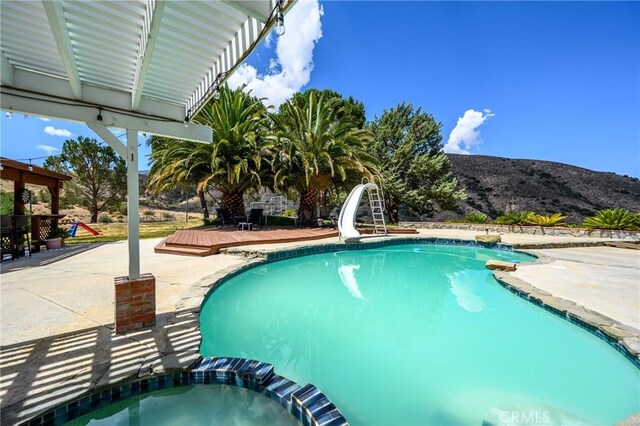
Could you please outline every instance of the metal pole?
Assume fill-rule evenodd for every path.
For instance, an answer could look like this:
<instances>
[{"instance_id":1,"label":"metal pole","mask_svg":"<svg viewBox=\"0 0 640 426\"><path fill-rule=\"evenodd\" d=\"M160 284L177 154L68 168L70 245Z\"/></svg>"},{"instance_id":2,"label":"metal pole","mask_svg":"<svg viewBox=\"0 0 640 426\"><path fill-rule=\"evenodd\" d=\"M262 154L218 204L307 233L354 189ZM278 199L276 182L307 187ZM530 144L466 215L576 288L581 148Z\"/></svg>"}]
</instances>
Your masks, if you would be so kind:
<instances>
[{"instance_id":1,"label":"metal pole","mask_svg":"<svg viewBox=\"0 0 640 426\"><path fill-rule=\"evenodd\" d=\"M137 280L140 276L140 255L139 232L139 187L138 164L138 130L126 129L127 149L127 154L126 158L127 170L127 205L128 227L129 276L129 280Z\"/></svg>"}]
</instances>

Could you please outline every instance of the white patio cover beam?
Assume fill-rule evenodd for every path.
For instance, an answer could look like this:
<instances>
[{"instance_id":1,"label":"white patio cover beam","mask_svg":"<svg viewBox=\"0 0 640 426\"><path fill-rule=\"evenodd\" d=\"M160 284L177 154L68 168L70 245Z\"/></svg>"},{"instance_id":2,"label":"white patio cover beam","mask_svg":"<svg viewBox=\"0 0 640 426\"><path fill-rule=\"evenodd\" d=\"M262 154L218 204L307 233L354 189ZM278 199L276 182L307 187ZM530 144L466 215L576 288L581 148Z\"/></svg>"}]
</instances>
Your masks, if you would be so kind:
<instances>
[{"instance_id":1,"label":"white patio cover beam","mask_svg":"<svg viewBox=\"0 0 640 426\"><path fill-rule=\"evenodd\" d=\"M2 109L27 114L31 114L60 119L86 123L87 125L98 124L102 126L128 129L133 128L143 133L197 142L210 143L212 135L211 127L190 123L186 125L180 122L176 122L150 116L104 110L101 111L99 105L90 105L79 102L65 101L55 98L32 94L11 89L4 88L0 95L0 105ZM100 112L102 120L97 119Z\"/></svg>"},{"instance_id":2,"label":"white patio cover beam","mask_svg":"<svg viewBox=\"0 0 640 426\"><path fill-rule=\"evenodd\" d=\"M132 109L136 110L139 107L147 73L158 36L160 28L160 23L164 12L165 4L165 0L156 0L150 19L150 26L148 35L143 38L134 81L132 96Z\"/></svg>"},{"instance_id":3,"label":"white patio cover beam","mask_svg":"<svg viewBox=\"0 0 640 426\"><path fill-rule=\"evenodd\" d=\"M70 37L68 30L61 1L41 0L50 25L60 56L65 68L71 89L75 98L82 99L82 86L74 55Z\"/></svg>"},{"instance_id":4,"label":"white patio cover beam","mask_svg":"<svg viewBox=\"0 0 640 426\"><path fill-rule=\"evenodd\" d=\"M0 74L0 78L3 85L13 86L14 82L14 67L10 63L3 52L0 52L0 59L1 65Z\"/></svg>"},{"instance_id":5,"label":"white patio cover beam","mask_svg":"<svg viewBox=\"0 0 640 426\"><path fill-rule=\"evenodd\" d=\"M121 158L126 159L127 155L127 147L110 131L104 125L95 123L86 123L87 126L92 130L120 156Z\"/></svg>"},{"instance_id":6,"label":"white patio cover beam","mask_svg":"<svg viewBox=\"0 0 640 426\"><path fill-rule=\"evenodd\" d=\"M127 166L127 208L128 246L129 266L128 275L130 281L140 278L140 257L139 226L139 185L138 154L138 131L133 129L126 128L127 150L126 162Z\"/></svg>"},{"instance_id":7,"label":"white patio cover beam","mask_svg":"<svg viewBox=\"0 0 640 426\"><path fill-rule=\"evenodd\" d=\"M90 124L86 124L106 143L124 159L127 167L127 226L128 254L129 258L128 275L129 280L137 280L140 276L140 254L139 231L139 170L138 163L139 159L138 140L138 131L134 129L126 129L126 144L124 144L103 125L94 123Z\"/></svg>"},{"instance_id":8,"label":"white patio cover beam","mask_svg":"<svg viewBox=\"0 0 640 426\"><path fill-rule=\"evenodd\" d=\"M264 2L247 0L222 0L222 4L223 3L231 7L240 12L252 17L257 20L263 24L267 23L272 7L270 5L266 7Z\"/></svg>"}]
</instances>

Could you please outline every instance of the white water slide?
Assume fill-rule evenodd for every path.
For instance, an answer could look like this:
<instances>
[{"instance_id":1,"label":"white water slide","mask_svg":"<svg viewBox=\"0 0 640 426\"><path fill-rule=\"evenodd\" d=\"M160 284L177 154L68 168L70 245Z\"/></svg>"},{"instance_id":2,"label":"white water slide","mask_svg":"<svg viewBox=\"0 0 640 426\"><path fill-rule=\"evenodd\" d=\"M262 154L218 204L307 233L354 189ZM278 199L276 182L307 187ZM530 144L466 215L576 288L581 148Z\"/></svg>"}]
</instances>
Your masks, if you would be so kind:
<instances>
[{"instance_id":1,"label":"white water slide","mask_svg":"<svg viewBox=\"0 0 640 426\"><path fill-rule=\"evenodd\" d=\"M382 200L378 186L374 183L364 183L355 186L348 196L340 212L338 223L338 227L341 238L345 240L357 240L362 236L355 227L355 218L364 192L368 190L369 196L369 200L376 233L377 235L380 227L386 236L386 225L384 220Z\"/></svg>"}]
</instances>

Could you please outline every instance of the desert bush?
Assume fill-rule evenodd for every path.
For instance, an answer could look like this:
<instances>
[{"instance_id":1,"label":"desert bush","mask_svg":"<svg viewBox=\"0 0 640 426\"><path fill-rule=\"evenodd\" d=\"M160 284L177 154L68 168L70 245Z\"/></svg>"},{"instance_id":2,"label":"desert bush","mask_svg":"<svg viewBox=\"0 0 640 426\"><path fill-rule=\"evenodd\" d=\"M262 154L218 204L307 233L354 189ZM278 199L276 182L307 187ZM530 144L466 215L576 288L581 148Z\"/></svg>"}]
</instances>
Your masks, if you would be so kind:
<instances>
[{"instance_id":1,"label":"desert bush","mask_svg":"<svg viewBox=\"0 0 640 426\"><path fill-rule=\"evenodd\" d=\"M528 224L528 220L534 213L530 211L516 211L512 212L506 212L501 215L496 219L496 223L500 224L511 225L524 225Z\"/></svg>"},{"instance_id":2,"label":"desert bush","mask_svg":"<svg viewBox=\"0 0 640 426\"><path fill-rule=\"evenodd\" d=\"M629 229L634 228L636 219L635 216L625 209L607 209L599 211L595 216L586 218L583 222L583 226L590 228L609 229Z\"/></svg>"},{"instance_id":3,"label":"desert bush","mask_svg":"<svg viewBox=\"0 0 640 426\"><path fill-rule=\"evenodd\" d=\"M112 219L110 215L106 214L103 214L98 217L98 222L101 223L111 223L112 221Z\"/></svg>"},{"instance_id":4,"label":"desert bush","mask_svg":"<svg viewBox=\"0 0 640 426\"><path fill-rule=\"evenodd\" d=\"M164 211L162 214L163 219L170 221L171 221L175 220L175 217L172 213Z\"/></svg>"},{"instance_id":5,"label":"desert bush","mask_svg":"<svg viewBox=\"0 0 640 426\"><path fill-rule=\"evenodd\" d=\"M488 223L489 219L487 215L483 213L471 213L466 215L464 219L464 222L471 223Z\"/></svg>"},{"instance_id":6,"label":"desert bush","mask_svg":"<svg viewBox=\"0 0 640 426\"><path fill-rule=\"evenodd\" d=\"M153 217L155 214L153 210L148 209L143 211L143 215L147 217Z\"/></svg>"},{"instance_id":7,"label":"desert bush","mask_svg":"<svg viewBox=\"0 0 640 426\"><path fill-rule=\"evenodd\" d=\"M543 226L549 227L556 226L562 224L562 220L563 220L568 216L565 216L560 213L556 213L552 215L547 215L531 214L528 220L528 224Z\"/></svg>"}]
</instances>

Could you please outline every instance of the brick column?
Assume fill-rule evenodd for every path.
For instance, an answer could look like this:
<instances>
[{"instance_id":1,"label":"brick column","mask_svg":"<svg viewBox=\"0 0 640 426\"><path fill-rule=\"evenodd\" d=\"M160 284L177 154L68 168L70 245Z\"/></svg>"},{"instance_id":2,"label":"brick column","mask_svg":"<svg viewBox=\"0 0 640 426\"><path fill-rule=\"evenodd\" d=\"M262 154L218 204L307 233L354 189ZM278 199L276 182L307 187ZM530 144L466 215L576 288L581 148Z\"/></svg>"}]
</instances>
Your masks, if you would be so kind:
<instances>
[{"instance_id":1,"label":"brick column","mask_svg":"<svg viewBox=\"0 0 640 426\"><path fill-rule=\"evenodd\" d=\"M123 333L154 325L155 325L156 319L155 277L151 274L142 274L137 280L131 280L127 277L115 277L115 329L116 333Z\"/></svg>"}]
</instances>

